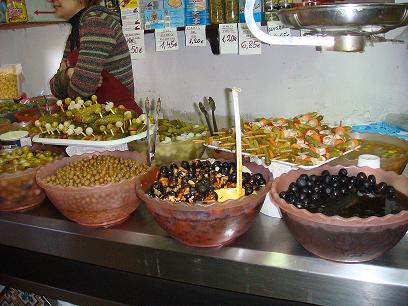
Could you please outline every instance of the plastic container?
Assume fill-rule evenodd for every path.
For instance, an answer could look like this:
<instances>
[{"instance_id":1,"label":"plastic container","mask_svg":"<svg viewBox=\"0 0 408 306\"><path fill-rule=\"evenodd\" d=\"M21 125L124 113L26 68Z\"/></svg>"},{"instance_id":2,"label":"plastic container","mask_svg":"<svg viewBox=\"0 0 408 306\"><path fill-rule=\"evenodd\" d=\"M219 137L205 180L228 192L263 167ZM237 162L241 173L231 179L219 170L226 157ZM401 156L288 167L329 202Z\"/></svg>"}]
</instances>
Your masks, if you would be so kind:
<instances>
[{"instance_id":1,"label":"plastic container","mask_svg":"<svg viewBox=\"0 0 408 306\"><path fill-rule=\"evenodd\" d=\"M327 216L320 213L312 213L304 209L299 209L280 198L279 193L286 190L291 182L295 181L302 173L319 175L323 170L327 170L331 173L336 175L343 166L339 165L334 167L324 166L311 170L294 170L282 175L274 181L271 193L274 202L281 209L283 217L295 239L308 251L320 257L334 261L345 262L362 262L371 260L380 256L399 242L408 229L408 211L402 211L397 214L389 214L382 217L373 216L366 218L353 217L349 218L343 218L339 216ZM408 196L408 178L391 171L387 171L365 167L347 167L349 175L356 175L359 171L375 175L378 182L384 182L395 187L399 191Z\"/></svg>"},{"instance_id":2,"label":"plastic container","mask_svg":"<svg viewBox=\"0 0 408 306\"><path fill-rule=\"evenodd\" d=\"M12 151L18 147L21 147L25 145L31 145L31 141L28 137L28 132L26 131L9 131L0 135L0 150L3 151Z\"/></svg>"},{"instance_id":3,"label":"plastic container","mask_svg":"<svg viewBox=\"0 0 408 306\"><path fill-rule=\"evenodd\" d=\"M43 188L46 194L55 207L67 218L82 225L90 227L109 227L124 222L129 216L140 204L140 199L137 197L134 186L136 177L116 183L94 186L68 187L60 186L46 183L46 178L52 175L60 168L69 163L83 159L85 156L100 155L109 155L146 163L146 155L138 153L126 151L128 152L109 152L89 154L64 158L42 167L38 171L36 177L38 185Z\"/></svg>"},{"instance_id":4,"label":"plastic container","mask_svg":"<svg viewBox=\"0 0 408 306\"><path fill-rule=\"evenodd\" d=\"M196 143L192 140L180 141L176 141L168 143L157 143L156 147L155 162L158 164L167 164L175 161L190 160L194 159L201 158L206 148L200 143ZM133 151L142 152L146 154L147 150L147 146L146 142L133 141L128 144L129 150Z\"/></svg>"},{"instance_id":5,"label":"plastic container","mask_svg":"<svg viewBox=\"0 0 408 306\"><path fill-rule=\"evenodd\" d=\"M216 247L226 245L231 243L248 230L261 208L265 198L271 187L272 183L272 175L266 168L252 163L243 163L254 173L261 172L267 182L266 186L256 193L249 196L244 196L235 200L228 200L222 203L216 202L209 204L205 204L198 202L192 205L184 203L174 203L150 197L145 193L151 186L157 177L158 167L151 168L147 174L137 177L136 184L136 190L138 195L145 203L149 211L157 223L173 237L182 243L190 246L199 247Z\"/></svg>"},{"instance_id":6,"label":"plastic container","mask_svg":"<svg viewBox=\"0 0 408 306\"><path fill-rule=\"evenodd\" d=\"M5 65L0 67L0 99L16 99L20 98L21 94L22 69L22 67L20 64L14 65Z\"/></svg>"},{"instance_id":7,"label":"plastic container","mask_svg":"<svg viewBox=\"0 0 408 306\"><path fill-rule=\"evenodd\" d=\"M45 198L45 194L41 188L37 185L35 177L39 167L35 167L9 174L7 173L0 175L0 211L6 211L23 212L36 207L42 203ZM49 150L60 155L56 158L62 158L64 155L64 150L46 146L37 146L30 149L31 151L44 150Z\"/></svg>"}]
</instances>

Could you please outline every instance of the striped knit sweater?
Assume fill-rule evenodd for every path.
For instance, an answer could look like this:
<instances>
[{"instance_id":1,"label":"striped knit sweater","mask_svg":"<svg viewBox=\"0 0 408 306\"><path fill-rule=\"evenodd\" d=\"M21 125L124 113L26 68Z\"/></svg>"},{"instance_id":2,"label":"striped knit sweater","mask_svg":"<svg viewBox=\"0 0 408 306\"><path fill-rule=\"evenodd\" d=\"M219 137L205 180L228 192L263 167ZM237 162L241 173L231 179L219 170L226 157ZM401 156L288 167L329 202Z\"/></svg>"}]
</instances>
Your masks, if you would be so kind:
<instances>
[{"instance_id":1,"label":"striped knit sweater","mask_svg":"<svg viewBox=\"0 0 408 306\"><path fill-rule=\"evenodd\" d=\"M79 96L86 98L95 93L99 82L102 70L104 69L119 80L122 84L128 88L133 95L134 91L134 85L131 61L129 50L125 39L122 30L119 17L115 13L108 11L104 6L93 6L84 11L81 17L79 37L80 37L80 50L78 60L73 74L70 81L66 75L66 69L59 70L50 81L50 87L53 95L59 98L64 98L68 96L72 98ZM63 61L67 60L67 57L70 51L70 42L68 38L64 52Z\"/></svg>"}]
</instances>

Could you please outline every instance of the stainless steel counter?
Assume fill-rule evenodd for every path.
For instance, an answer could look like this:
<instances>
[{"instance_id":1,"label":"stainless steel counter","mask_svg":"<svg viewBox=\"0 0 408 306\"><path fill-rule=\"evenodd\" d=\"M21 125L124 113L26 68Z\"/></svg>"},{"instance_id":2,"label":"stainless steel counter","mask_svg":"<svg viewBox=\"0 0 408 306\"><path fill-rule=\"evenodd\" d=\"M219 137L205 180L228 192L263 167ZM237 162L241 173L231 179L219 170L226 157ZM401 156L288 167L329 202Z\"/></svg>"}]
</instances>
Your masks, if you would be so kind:
<instances>
[{"instance_id":1,"label":"stainless steel counter","mask_svg":"<svg viewBox=\"0 0 408 306\"><path fill-rule=\"evenodd\" d=\"M326 305L408 305L408 239L407 235L390 251L378 259L365 264L343 264L326 261L312 255L303 249L292 237L283 221L260 214L249 231L230 246L213 249L203 249L187 247L168 236L154 221L143 206L139 207L125 223L109 229L92 229L83 227L64 219L51 204L45 203L38 208L25 214L0 213L0 245L12 247L125 272L167 280L271 298Z\"/></svg>"}]
</instances>

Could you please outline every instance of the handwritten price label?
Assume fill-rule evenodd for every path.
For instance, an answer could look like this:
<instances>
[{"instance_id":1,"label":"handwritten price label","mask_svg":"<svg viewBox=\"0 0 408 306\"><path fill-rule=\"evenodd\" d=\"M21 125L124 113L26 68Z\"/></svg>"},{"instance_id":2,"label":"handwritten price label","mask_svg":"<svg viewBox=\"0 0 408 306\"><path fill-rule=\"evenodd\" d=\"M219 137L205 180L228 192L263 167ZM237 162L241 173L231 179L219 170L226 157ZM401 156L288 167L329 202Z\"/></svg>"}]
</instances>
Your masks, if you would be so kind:
<instances>
[{"instance_id":1,"label":"handwritten price label","mask_svg":"<svg viewBox=\"0 0 408 306\"><path fill-rule=\"evenodd\" d=\"M155 30L156 50L158 52L163 51L167 51L178 50L178 45L179 47L178 41L177 32L176 28L167 28L165 29L157 29Z\"/></svg>"},{"instance_id":2,"label":"handwritten price label","mask_svg":"<svg viewBox=\"0 0 408 306\"><path fill-rule=\"evenodd\" d=\"M238 52L238 34L237 25L235 24L220 24L219 27L219 36L220 50L220 54L237 54Z\"/></svg>"},{"instance_id":3,"label":"handwritten price label","mask_svg":"<svg viewBox=\"0 0 408 306\"><path fill-rule=\"evenodd\" d=\"M141 59L145 57L145 50L144 35L144 31L142 30L134 30L131 28L123 28L124 37L125 37L130 53L132 59Z\"/></svg>"},{"instance_id":4,"label":"handwritten price label","mask_svg":"<svg viewBox=\"0 0 408 306\"><path fill-rule=\"evenodd\" d=\"M291 36L291 34L290 29L286 27L279 21L268 21L267 24L267 31L269 35L274 36L280 36L282 37L287 36Z\"/></svg>"},{"instance_id":5,"label":"handwritten price label","mask_svg":"<svg viewBox=\"0 0 408 306\"><path fill-rule=\"evenodd\" d=\"M239 45L239 54L242 55L246 55L261 54L261 43L258 39L254 37L245 24L240 23L239 25L238 23Z\"/></svg>"},{"instance_id":6,"label":"handwritten price label","mask_svg":"<svg viewBox=\"0 0 408 306\"><path fill-rule=\"evenodd\" d=\"M206 46L206 42L205 25L202 25L198 26L186 26L185 31L186 42L186 46L197 47L202 47Z\"/></svg>"}]
</instances>

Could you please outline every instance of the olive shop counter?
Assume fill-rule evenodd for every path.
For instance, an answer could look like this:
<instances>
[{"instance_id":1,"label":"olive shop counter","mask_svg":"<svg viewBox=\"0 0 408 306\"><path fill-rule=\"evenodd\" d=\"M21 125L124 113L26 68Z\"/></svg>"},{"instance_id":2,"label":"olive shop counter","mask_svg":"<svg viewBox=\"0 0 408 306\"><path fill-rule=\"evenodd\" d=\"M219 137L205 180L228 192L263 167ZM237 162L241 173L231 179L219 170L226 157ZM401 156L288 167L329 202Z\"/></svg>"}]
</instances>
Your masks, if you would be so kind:
<instances>
[{"instance_id":1,"label":"olive shop counter","mask_svg":"<svg viewBox=\"0 0 408 306\"><path fill-rule=\"evenodd\" d=\"M326 261L312 255L303 249L292 237L283 221L260 214L248 232L232 244L223 248L203 249L187 247L168 236L154 221L142 204L123 224L107 229L91 229L76 224L65 219L50 203L46 203L27 213L0 213L0 284L13 286L21 289L83 305L113 305L118 303L136 305L297 305L293 302L332 305L408 305L408 239L407 235L391 250L376 260L361 264L343 264Z\"/></svg>"}]
</instances>

